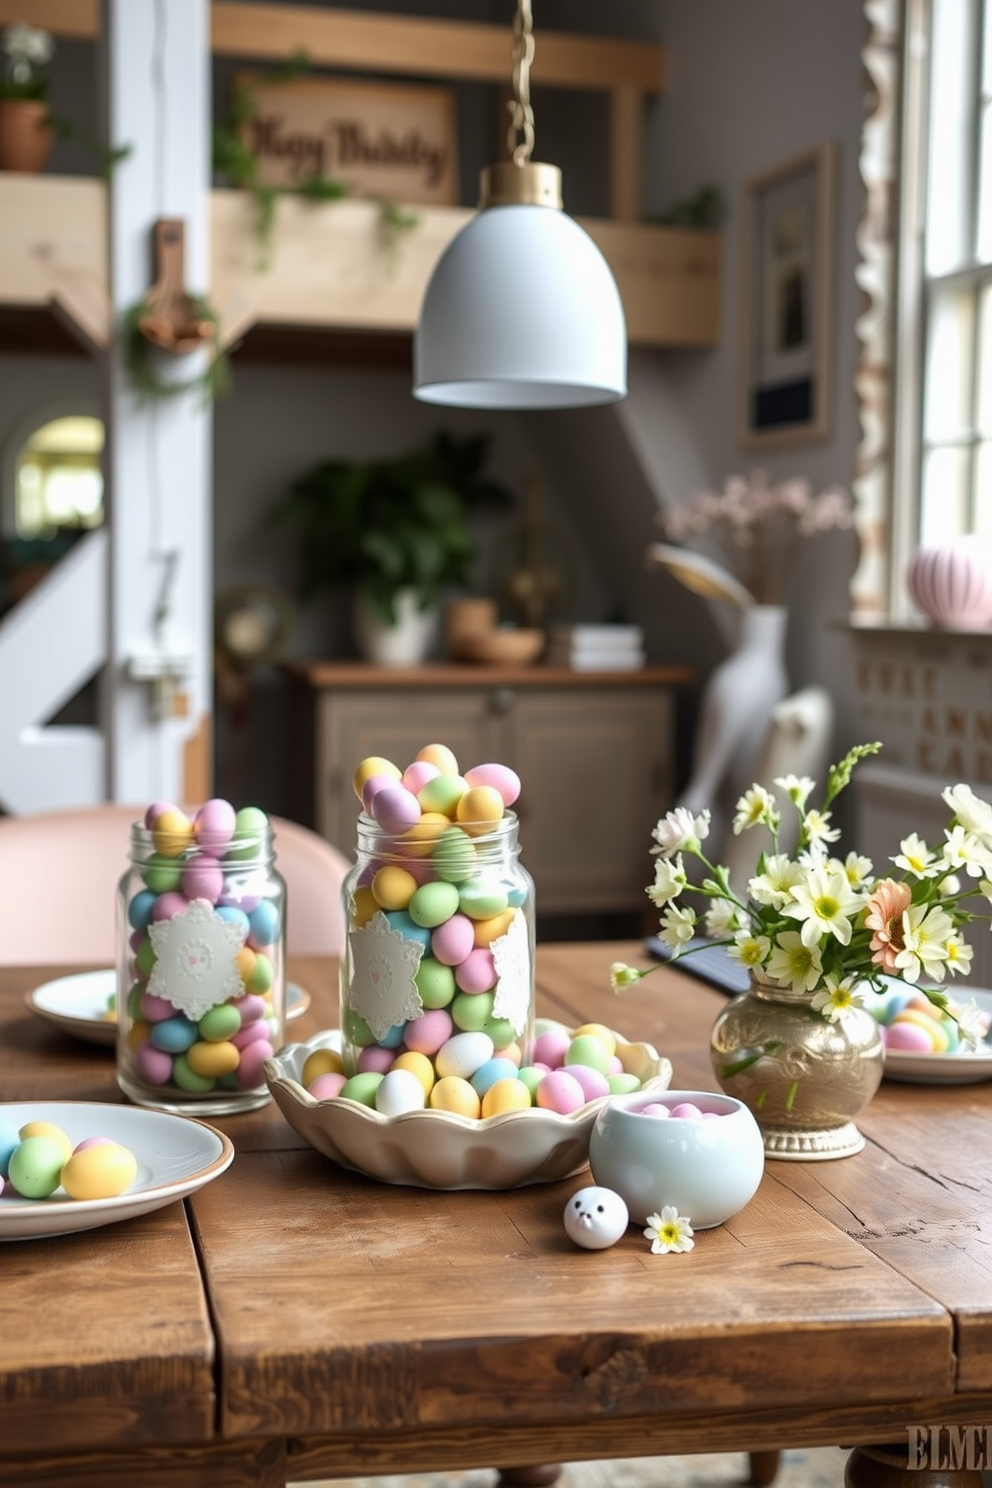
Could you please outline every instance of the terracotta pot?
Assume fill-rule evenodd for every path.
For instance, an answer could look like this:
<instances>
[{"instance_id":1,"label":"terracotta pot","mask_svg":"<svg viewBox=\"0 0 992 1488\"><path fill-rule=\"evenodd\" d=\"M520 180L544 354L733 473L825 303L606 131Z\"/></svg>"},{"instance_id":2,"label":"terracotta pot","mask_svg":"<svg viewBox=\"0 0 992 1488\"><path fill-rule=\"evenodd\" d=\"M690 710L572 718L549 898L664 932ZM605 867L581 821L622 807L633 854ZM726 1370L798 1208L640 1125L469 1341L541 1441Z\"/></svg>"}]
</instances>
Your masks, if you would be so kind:
<instances>
[{"instance_id":1,"label":"terracotta pot","mask_svg":"<svg viewBox=\"0 0 992 1488\"><path fill-rule=\"evenodd\" d=\"M40 173L47 165L54 141L54 131L48 122L49 108L47 102L31 99L1 99L0 104L0 170L25 173Z\"/></svg>"}]
</instances>

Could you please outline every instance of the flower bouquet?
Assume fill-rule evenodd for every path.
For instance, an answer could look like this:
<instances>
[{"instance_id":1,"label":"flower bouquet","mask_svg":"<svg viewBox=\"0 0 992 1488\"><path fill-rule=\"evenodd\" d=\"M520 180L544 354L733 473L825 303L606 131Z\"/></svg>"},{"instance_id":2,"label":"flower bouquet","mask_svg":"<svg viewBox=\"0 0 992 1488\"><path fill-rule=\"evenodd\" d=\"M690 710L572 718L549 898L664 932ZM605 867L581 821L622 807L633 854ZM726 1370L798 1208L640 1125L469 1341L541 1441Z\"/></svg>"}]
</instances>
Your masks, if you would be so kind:
<instances>
[{"instance_id":1,"label":"flower bouquet","mask_svg":"<svg viewBox=\"0 0 992 1488\"><path fill-rule=\"evenodd\" d=\"M14 22L5 26L0 33L0 49L4 57L0 74L0 99L31 100L44 100L47 96L48 81L47 66L53 52L53 43L50 34L21 22Z\"/></svg>"},{"instance_id":2,"label":"flower bouquet","mask_svg":"<svg viewBox=\"0 0 992 1488\"><path fill-rule=\"evenodd\" d=\"M727 867L709 862L703 847L709 828L709 810L697 815L682 807L668 813L654 828L655 877L645 892L661 912L659 935L675 959L691 955L701 932L751 972L753 988L767 1000L779 997L819 1047L796 1049L732 1006L718 1021L712 1049L715 1072L724 1090L746 1100L764 1127L796 1128L813 1118L800 1088L819 1062L829 1065L835 1080L842 1062L839 1038L844 1026L874 995L891 992L893 979L922 994L943 1020L950 1020L964 1049L975 1049L985 1030L975 1001L955 1002L941 985L949 978L968 973L973 952L960 933L968 921L992 919L992 807L962 783L941 792L952 814L942 843L932 848L914 833L903 840L891 871L875 876L871 860L853 851L840 858L833 846L841 834L832 824L830 808L860 759L878 751L880 744L862 744L830 769L821 806L807 805L815 784L809 777L784 776L775 780L799 816L798 844L793 856L777 850L782 814L771 791L757 782L738 799L733 827L735 835L762 824L771 835L771 849L759 853L744 896L733 891ZM846 1083L871 1097L881 1076L882 1047L877 1022L857 1060L844 1066ZM633 985L651 972L616 962L609 973L615 992ZM841 1152L812 1152L809 1130L828 1126L836 1113L822 1111L807 1130L805 1149L774 1152L780 1156L841 1156ZM732 1015L742 1024L737 1048L730 1049L716 1037L722 1021ZM702 882L690 883L685 858L702 864ZM693 898L709 904L693 908Z\"/></svg>"}]
</instances>

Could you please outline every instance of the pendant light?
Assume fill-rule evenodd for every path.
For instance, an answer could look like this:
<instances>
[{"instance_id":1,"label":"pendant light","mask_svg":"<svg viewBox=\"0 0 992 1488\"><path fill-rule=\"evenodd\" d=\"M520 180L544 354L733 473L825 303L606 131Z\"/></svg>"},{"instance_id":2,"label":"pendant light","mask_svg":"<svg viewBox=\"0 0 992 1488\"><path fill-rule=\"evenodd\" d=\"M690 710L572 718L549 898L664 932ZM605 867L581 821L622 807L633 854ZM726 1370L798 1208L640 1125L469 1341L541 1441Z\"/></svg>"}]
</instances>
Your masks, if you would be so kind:
<instances>
[{"instance_id":1,"label":"pendant light","mask_svg":"<svg viewBox=\"0 0 992 1488\"><path fill-rule=\"evenodd\" d=\"M626 395L627 342L622 302L609 266L596 244L562 209L561 171L555 166L531 162L535 127L528 80L534 53L531 0L518 0L513 32L513 93L509 142L512 160L482 171L480 211L452 241L440 259L427 287L414 343L414 396L423 402L475 408L528 409L576 407L616 401Z\"/></svg>"}]
</instances>

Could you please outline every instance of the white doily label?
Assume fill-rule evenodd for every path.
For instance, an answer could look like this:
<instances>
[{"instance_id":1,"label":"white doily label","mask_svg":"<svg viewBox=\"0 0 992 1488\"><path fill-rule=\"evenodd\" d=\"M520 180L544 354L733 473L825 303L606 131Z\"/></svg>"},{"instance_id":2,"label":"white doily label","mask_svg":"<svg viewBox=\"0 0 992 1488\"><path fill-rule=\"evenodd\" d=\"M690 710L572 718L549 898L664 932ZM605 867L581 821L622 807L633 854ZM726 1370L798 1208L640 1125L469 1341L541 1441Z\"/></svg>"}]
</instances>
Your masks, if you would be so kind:
<instances>
[{"instance_id":1,"label":"white doily label","mask_svg":"<svg viewBox=\"0 0 992 1488\"><path fill-rule=\"evenodd\" d=\"M424 953L424 945L406 938L390 927L384 914L379 910L364 927L349 932L352 967L352 980L349 998L350 1007L362 1017L377 1040L383 1039L392 1027L420 1017L423 1012L423 1004L414 979Z\"/></svg>"},{"instance_id":2,"label":"white doily label","mask_svg":"<svg viewBox=\"0 0 992 1488\"><path fill-rule=\"evenodd\" d=\"M147 988L153 994L166 999L193 1021L198 1021L210 1008L231 998L243 996L245 989L236 960L245 938L245 928L218 917L208 900L192 900L187 909L169 919L153 923L148 928L156 958Z\"/></svg>"},{"instance_id":3,"label":"white doily label","mask_svg":"<svg viewBox=\"0 0 992 1488\"><path fill-rule=\"evenodd\" d=\"M525 1029L531 1001L532 981L528 931L524 914L516 913L506 933L490 944L498 979L493 1006L493 1017L506 1018L519 1036Z\"/></svg>"}]
</instances>

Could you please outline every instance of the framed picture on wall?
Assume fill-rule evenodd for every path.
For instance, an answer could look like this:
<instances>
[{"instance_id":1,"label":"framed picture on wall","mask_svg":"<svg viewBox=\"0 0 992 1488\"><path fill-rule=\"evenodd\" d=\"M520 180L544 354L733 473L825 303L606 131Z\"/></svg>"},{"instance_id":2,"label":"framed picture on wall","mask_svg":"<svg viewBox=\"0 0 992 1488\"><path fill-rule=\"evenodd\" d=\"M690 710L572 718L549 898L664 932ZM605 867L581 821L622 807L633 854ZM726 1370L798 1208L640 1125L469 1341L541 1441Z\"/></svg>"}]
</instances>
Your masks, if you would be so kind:
<instances>
[{"instance_id":1,"label":"framed picture on wall","mask_svg":"<svg viewBox=\"0 0 992 1488\"><path fill-rule=\"evenodd\" d=\"M741 245L738 437L744 449L759 449L825 438L829 430L836 162L836 144L828 140L745 182L741 218Z\"/></svg>"}]
</instances>

